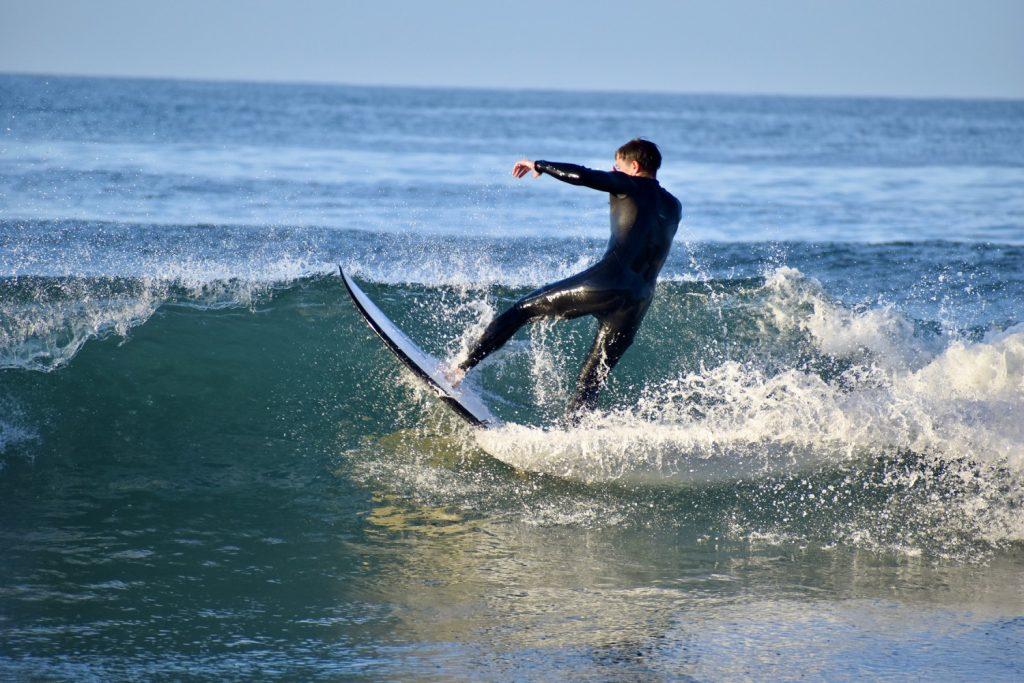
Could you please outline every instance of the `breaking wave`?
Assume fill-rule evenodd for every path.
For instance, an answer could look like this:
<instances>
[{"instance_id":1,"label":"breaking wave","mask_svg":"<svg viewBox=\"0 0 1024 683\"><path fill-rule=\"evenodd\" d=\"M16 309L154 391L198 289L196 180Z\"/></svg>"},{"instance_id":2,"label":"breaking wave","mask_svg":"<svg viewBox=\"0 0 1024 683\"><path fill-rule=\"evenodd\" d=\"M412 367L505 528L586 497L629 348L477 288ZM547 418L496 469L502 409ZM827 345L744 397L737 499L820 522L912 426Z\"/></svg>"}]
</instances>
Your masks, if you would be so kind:
<instances>
[{"instance_id":1,"label":"breaking wave","mask_svg":"<svg viewBox=\"0 0 1024 683\"><path fill-rule=\"evenodd\" d=\"M1024 325L1013 319L981 328L913 316L885 301L845 303L793 266L773 266L758 276L721 276L677 264L663 283L637 343L616 370L602 409L572 428L559 421L590 333L586 322L536 324L469 378L506 422L503 428L476 433L462 428L401 373L354 315L334 274L339 263L354 270L393 318L435 355L458 357L495 312L531 287L579 268L583 262L556 251L524 268L488 256L486 246L442 260L411 257L423 246L394 244L389 256L405 264L399 270L376 248L324 255L308 244L250 256L243 267L232 261L150 253L112 275L90 274L86 254L70 259L69 272L43 275L11 272L0 283L0 354L6 415L0 425L0 453L45 451L44 417L22 398L23 373L59 374L112 360L82 354L93 344L112 342L130 352L137 329L163 334L169 324L201 330L203 319L225 313L264 322L264 334L301 327L317 345L332 345L346 364L330 379L342 394L322 397L321 403L341 400L368 376L388 386L372 396L392 425L450 433L446 447L471 460L482 452L521 470L597 485L675 487L753 486L752 500L779 513L763 518L738 512L733 527L752 538L792 533L791 520L808 517L832 520L828 531L813 532L836 541L955 554L969 546L1024 541L1020 512L1024 490ZM413 471L421 492L444 482L445 495L478 499L481 482L471 473L452 478L418 457L417 439L385 450L367 432L351 453L375 482ZM186 345L225 345L221 356L236 352L219 338L178 335ZM276 362L256 344L245 347L255 365ZM618 512L584 506L597 519L616 519ZM90 373L119 372L115 364ZM115 401L100 391L92 400Z\"/></svg>"}]
</instances>

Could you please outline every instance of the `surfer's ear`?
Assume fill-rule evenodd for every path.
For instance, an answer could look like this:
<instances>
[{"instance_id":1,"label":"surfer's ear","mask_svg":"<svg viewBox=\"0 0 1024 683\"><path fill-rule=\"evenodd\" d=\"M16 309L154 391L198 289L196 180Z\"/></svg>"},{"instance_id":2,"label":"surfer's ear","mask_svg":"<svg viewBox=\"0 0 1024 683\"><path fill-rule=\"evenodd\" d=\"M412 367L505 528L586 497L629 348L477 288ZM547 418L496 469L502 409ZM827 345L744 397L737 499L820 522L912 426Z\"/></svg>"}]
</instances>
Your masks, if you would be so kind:
<instances>
[{"instance_id":1,"label":"surfer's ear","mask_svg":"<svg viewBox=\"0 0 1024 683\"><path fill-rule=\"evenodd\" d=\"M638 161L634 159L629 161L621 156L616 156L615 162L613 169L631 176L637 175L641 169Z\"/></svg>"}]
</instances>

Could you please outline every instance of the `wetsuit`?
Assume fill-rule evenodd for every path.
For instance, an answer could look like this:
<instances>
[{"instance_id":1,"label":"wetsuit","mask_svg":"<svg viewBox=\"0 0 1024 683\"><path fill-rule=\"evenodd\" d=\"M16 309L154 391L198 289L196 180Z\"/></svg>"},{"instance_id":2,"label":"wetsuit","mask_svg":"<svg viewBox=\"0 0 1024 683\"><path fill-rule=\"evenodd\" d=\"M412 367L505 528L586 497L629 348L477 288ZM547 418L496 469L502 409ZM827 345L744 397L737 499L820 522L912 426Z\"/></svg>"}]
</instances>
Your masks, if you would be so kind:
<instances>
[{"instance_id":1,"label":"wetsuit","mask_svg":"<svg viewBox=\"0 0 1024 683\"><path fill-rule=\"evenodd\" d=\"M576 395L567 407L570 418L577 418L583 411L595 408L600 389L610 372L631 344L653 297L657 277L666 259L681 216L681 204L675 197L662 188L656 179L629 175L617 171L603 172L572 164L536 161L535 170L574 185L580 185L610 193L611 236L607 250L599 262L580 273L529 293L492 321L460 367L467 371L505 344L520 327L529 322L546 317L570 319L591 314L600 321L596 337L581 369Z\"/></svg>"}]
</instances>

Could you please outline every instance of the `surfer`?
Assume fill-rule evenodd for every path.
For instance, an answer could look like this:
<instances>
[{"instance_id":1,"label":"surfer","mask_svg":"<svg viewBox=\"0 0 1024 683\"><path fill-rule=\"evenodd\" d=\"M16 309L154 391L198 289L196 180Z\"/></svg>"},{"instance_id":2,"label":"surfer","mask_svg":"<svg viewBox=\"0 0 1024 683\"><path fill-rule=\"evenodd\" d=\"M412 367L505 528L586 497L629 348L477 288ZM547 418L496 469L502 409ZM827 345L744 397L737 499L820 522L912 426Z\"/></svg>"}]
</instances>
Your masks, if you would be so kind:
<instances>
[{"instance_id":1,"label":"surfer","mask_svg":"<svg viewBox=\"0 0 1024 683\"><path fill-rule=\"evenodd\" d=\"M658 275L666 259L681 217L681 205L678 199L661 187L656 177L662 158L657 145L644 139L632 139L616 151L614 169L607 173L572 164L524 159L513 164L513 177L522 178L531 172L534 178L546 174L561 181L610 193L611 236L607 250L598 263L575 275L543 287L525 296L492 321L464 360L448 372L453 383L458 384L467 372L506 343L520 327L529 322L546 317L570 319L592 314L598 321L597 335L580 371L577 390L567 409L569 420L576 421L586 411L595 408L600 390L611 371L631 344L652 300Z\"/></svg>"}]
</instances>

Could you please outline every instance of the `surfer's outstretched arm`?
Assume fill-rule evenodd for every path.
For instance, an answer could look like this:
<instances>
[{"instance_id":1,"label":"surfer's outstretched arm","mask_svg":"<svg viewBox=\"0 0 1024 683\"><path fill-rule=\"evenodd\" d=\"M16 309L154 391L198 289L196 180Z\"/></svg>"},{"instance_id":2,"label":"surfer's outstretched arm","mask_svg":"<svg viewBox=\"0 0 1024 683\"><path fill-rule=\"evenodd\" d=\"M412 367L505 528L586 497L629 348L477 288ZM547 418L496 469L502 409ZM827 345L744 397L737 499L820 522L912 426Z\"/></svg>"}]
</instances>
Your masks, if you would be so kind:
<instances>
[{"instance_id":1,"label":"surfer's outstretched arm","mask_svg":"<svg viewBox=\"0 0 1024 683\"><path fill-rule=\"evenodd\" d=\"M547 174L557 179L570 184L587 187L601 191L616 194L630 194L637 187L631 176L617 171L608 172L591 169L580 165L539 160L531 162L527 160L522 160L513 167L513 175L521 177L531 170L535 176Z\"/></svg>"},{"instance_id":2,"label":"surfer's outstretched arm","mask_svg":"<svg viewBox=\"0 0 1024 683\"><path fill-rule=\"evenodd\" d=\"M629 175L616 171L600 171L574 164L539 160L534 162L535 172L545 173L557 179L570 184L584 186L601 191L616 194L630 194L636 187L635 183Z\"/></svg>"}]
</instances>

